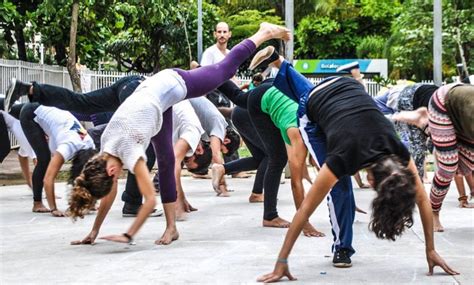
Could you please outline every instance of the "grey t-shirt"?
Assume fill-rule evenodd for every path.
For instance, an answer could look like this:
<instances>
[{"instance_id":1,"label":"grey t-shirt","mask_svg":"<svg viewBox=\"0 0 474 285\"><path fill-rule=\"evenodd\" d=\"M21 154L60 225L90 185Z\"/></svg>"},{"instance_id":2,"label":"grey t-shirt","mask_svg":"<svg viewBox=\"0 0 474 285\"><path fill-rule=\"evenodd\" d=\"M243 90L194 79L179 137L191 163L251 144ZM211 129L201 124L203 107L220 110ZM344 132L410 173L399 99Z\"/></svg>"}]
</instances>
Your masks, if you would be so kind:
<instances>
[{"instance_id":1,"label":"grey t-shirt","mask_svg":"<svg viewBox=\"0 0 474 285\"><path fill-rule=\"evenodd\" d=\"M189 99L190 102L195 111L195 112L199 119L204 130L208 136L215 136L223 142L226 134L226 129L228 125L224 117L214 105L207 99L203 97L199 97L197 98Z\"/></svg>"}]
</instances>

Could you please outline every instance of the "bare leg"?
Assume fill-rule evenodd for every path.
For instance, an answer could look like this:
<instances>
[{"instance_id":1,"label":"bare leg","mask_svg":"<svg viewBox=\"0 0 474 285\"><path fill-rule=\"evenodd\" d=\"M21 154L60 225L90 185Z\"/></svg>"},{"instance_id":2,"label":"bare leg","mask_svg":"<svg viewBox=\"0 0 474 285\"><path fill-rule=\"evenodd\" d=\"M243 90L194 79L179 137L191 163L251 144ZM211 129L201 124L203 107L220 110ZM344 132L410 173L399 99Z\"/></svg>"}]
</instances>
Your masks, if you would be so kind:
<instances>
[{"instance_id":1,"label":"bare leg","mask_svg":"<svg viewBox=\"0 0 474 285\"><path fill-rule=\"evenodd\" d=\"M460 175L456 174L458 175L455 175L454 179L457 189L459 196L458 200L459 202L459 207L464 208L474 208L474 204L469 204L468 200L468 196L466 194L464 182L464 176Z\"/></svg>"},{"instance_id":2,"label":"bare leg","mask_svg":"<svg viewBox=\"0 0 474 285\"><path fill-rule=\"evenodd\" d=\"M179 221L185 221L187 218L187 214L185 208L184 202L182 199L178 198L176 202L176 220Z\"/></svg>"},{"instance_id":3,"label":"bare leg","mask_svg":"<svg viewBox=\"0 0 474 285\"><path fill-rule=\"evenodd\" d=\"M283 228L287 228L290 226L290 222L283 219L279 217L277 217L272 220L269 221L264 219L262 225L265 227L270 227Z\"/></svg>"},{"instance_id":4,"label":"bare leg","mask_svg":"<svg viewBox=\"0 0 474 285\"><path fill-rule=\"evenodd\" d=\"M31 173L29 167L29 162L28 157L23 157L19 155L18 154L18 158L22 172L22 174L26 181L30 189L32 189L32 178Z\"/></svg>"},{"instance_id":5,"label":"bare leg","mask_svg":"<svg viewBox=\"0 0 474 285\"><path fill-rule=\"evenodd\" d=\"M303 167L303 178L309 182L311 185L312 183L312 181L308 171L308 167L304 166L306 167Z\"/></svg>"},{"instance_id":6,"label":"bare leg","mask_svg":"<svg viewBox=\"0 0 474 285\"><path fill-rule=\"evenodd\" d=\"M441 224L440 220L439 211L433 211L433 226L434 232L444 232L444 228Z\"/></svg>"},{"instance_id":7,"label":"bare leg","mask_svg":"<svg viewBox=\"0 0 474 285\"><path fill-rule=\"evenodd\" d=\"M359 172L355 172L357 173L353 176L357 183L359 188L370 188L370 185L369 185L365 183L363 183L361 176Z\"/></svg>"},{"instance_id":8,"label":"bare leg","mask_svg":"<svg viewBox=\"0 0 474 285\"><path fill-rule=\"evenodd\" d=\"M469 174L465 175L465 178L468 185L470 189L470 200L472 200L474 195L474 181L473 177L472 172Z\"/></svg>"},{"instance_id":9,"label":"bare leg","mask_svg":"<svg viewBox=\"0 0 474 285\"><path fill-rule=\"evenodd\" d=\"M172 202L174 203L167 203L163 204L166 220L167 225L165 231L160 239L155 241L155 244L160 245L167 245L171 243L179 238L179 234L177 229L176 227L175 218L176 220L175 212L176 202Z\"/></svg>"},{"instance_id":10,"label":"bare leg","mask_svg":"<svg viewBox=\"0 0 474 285\"><path fill-rule=\"evenodd\" d=\"M427 169L427 159L425 159L424 164L424 168L423 183L426 184L431 184L431 180L428 178Z\"/></svg>"},{"instance_id":11,"label":"bare leg","mask_svg":"<svg viewBox=\"0 0 474 285\"><path fill-rule=\"evenodd\" d=\"M429 119L428 116L428 111L426 107L421 107L416 110L412 111L402 111L393 115L392 118L395 121L405 122L405 123L413 125L421 129L424 129L428 124Z\"/></svg>"}]
</instances>

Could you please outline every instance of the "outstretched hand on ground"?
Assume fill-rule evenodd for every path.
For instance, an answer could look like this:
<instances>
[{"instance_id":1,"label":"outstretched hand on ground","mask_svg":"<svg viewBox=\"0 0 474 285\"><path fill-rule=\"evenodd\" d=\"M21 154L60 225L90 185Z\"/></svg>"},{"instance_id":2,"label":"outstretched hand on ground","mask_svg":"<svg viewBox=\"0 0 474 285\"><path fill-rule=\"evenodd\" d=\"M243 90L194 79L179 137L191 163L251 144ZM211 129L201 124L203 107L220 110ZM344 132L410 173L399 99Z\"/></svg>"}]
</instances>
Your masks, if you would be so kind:
<instances>
[{"instance_id":1,"label":"outstretched hand on ground","mask_svg":"<svg viewBox=\"0 0 474 285\"><path fill-rule=\"evenodd\" d=\"M73 241L69 244L74 245L79 245L88 244L93 245L95 244L95 240L97 236L98 232L94 231L91 231L84 239L80 240Z\"/></svg>"},{"instance_id":2,"label":"outstretched hand on ground","mask_svg":"<svg viewBox=\"0 0 474 285\"><path fill-rule=\"evenodd\" d=\"M267 283L276 282L283 278L283 277L287 277L290 281L298 280L296 278L292 276L289 270L288 264L284 263L277 263L275 266L274 270L272 273L266 274L258 278L257 281Z\"/></svg>"},{"instance_id":3,"label":"outstretched hand on ground","mask_svg":"<svg viewBox=\"0 0 474 285\"><path fill-rule=\"evenodd\" d=\"M439 266L448 274L453 275L459 275L460 273L452 269L444 260L435 250L432 250L427 253L427 259L429 267L429 271L427 275L433 275L433 271L434 267Z\"/></svg>"}]
</instances>

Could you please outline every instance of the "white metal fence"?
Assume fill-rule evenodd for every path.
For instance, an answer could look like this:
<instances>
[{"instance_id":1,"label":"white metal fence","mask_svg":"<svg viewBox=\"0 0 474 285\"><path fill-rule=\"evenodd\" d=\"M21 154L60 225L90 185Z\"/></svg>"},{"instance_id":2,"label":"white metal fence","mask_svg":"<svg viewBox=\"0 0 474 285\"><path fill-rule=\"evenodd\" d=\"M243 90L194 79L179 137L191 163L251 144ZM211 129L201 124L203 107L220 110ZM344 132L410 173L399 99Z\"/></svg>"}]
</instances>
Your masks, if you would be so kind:
<instances>
[{"instance_id":1,"label":"white metal fence","mask_svg":"<svg viewBox=\"0 0 474 285\"><path fill-rule=\"evenodd\" d=\"M27 82L36 81L40 83L44 83L67 88L72 89L70 78L66 68L59 66L52 66L13 60L0 59L0 94L5 94L10 82L11 77ZM83 91L90 91L109 86L119 78L131 73L104 71L93 71L85 69L82 73L84 79L86 80L83 85ZM371 80L366 80L367 90L370 95L374 96L380 91L381 87L379 84ZM250 82L251 77L240 77L239 79L242 84ZM13 136L10 133L10 139L12 143L12 147L16 147L17 143ZM311 81L316 84L324 78L310 78ZM425 83L433 83L427 80Z\"/></svg>"}]
</instances>

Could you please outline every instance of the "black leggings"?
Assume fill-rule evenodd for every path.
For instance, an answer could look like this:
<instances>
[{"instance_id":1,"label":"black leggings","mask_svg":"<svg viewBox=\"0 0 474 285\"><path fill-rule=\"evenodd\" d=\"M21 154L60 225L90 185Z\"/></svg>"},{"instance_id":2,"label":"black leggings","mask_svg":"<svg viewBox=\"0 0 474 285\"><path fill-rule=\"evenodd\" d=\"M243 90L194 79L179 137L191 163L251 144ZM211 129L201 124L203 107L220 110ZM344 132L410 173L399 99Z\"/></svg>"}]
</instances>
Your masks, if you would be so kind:
<instances>
[{"instance_id":1,"label":"black leggings","mask_svg":"<svg viewBox=\"0 0 474 285\"><path fill-rule=\"evenodd\" d=\"M22 107L20 114L20 122L25 135L37 157L37 163L33 171L32 178L33 198L35 202L41 202L42 200L43 180L49 163L51 159L51 155L44 131L34 120L37 115L33 112L39 107L39 103L27 103Z\"/></svg>"},{"instance_id":2,"label":"black leggings","mask_svg":"<svg viewBox=\"0 0 474 285\"><path fill-rule=\"evenodd\" d=\"M5 158L6 158L10 151L10 140L8 134L8 130L3 116L0 112L0 163L2 163Z\"/></svg>"},{"instance_id":3,"label":"black leggings","mask_svg":"<svg viewBox=\"0 0 474 285\"><path fill-rule=\"evenodd\" d=\"M134 75L121 78L110 86L86 93L77 93L65 88L44 84L38 84L33 81L33 95L29 98L34 102L38 102L43 105L56 107L65 110L90 115L105 112L114 112L125 99L134 92L143 79L141 76Z\"/></svg>"},{"instance_id":4,"label":"black leggings","mask_svg":"<svg viewBox=\"0 0 474 285\"><path fill-rule=\"evenodd\" d=\"M281 175L288 159L284 142L280 131L273 123L269 115L261 111L261 102L262 98L265 93L261 92L252 95L248 97L248 110L253 124L263 144L265 153L268 159L268 163L264 181L263 180L265 194L264 205L264 220L271 220L278 217L277 206L277 197L280 183Z\"/></svg>"},{"instance_id":5,"label":"black leggings","mask_svg":"<svg viewBox=\"0 0 474 285\"><path fill-rule=\"evenodd\" d=\"M231 117L234 125L244 141L252 156L251 157L243 158L225 163L224 166L226 174L258 169L257 170L252 191L252 193L259 194L263 194L263 183L268 163L268 159L265 154L263 145L251 121L248 111L245 109L237 106L233 109Z\"/></svg>"},{"instance_id":6,"label":"black leggings","mask_svg":"<svg viewBox=\"0 0 474 285\"><path fill-rule=\"evenodd\" d=\"M285 145L279 129L275 126L268 114L264 113L261 109L261 104L262 98L267 90L272 86L272 80L267 80L256 88L248 92L243 92L231 81L226 82L218 88L221 91L233 102L237 105L242 107L246 106L252 123L263 146L263 150L267 159L267 165L263 180L263 184L265 196L264 203L264 220L271 220L279 216L276 208L277 202L277 198L280 182L282 172L288 160Z\"/></svg>"}]
</instances>

